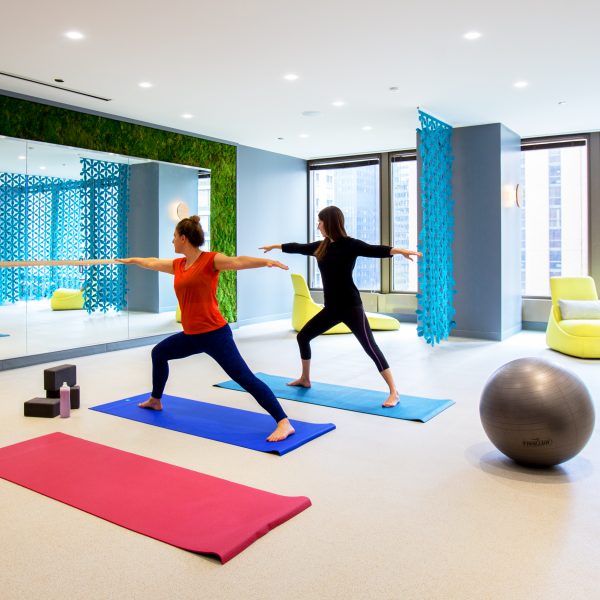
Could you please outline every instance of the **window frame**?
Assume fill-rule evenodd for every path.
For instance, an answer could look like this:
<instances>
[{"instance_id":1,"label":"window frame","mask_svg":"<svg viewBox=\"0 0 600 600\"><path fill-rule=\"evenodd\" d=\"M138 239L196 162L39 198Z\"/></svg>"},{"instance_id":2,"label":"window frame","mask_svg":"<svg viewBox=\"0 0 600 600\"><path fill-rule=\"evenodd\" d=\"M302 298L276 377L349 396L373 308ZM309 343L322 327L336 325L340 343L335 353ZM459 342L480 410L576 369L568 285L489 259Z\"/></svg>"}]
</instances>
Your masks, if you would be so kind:
<instances>
[{"instance_id":1,"label":"window frame","mask_svg":"<svg viewBox=\"0 0 600 600\"><path fill-rule=\"evenodd\" d=\"M388 220L388 241L389 245L393 245L393 224L392 220L393 206L393 200L392 196L393 190L393 170L392 166L394 162L410 162L414 160L416 164L417 172L417 240L419 235L421 224L421 216L419 177L420 169L417 149L412 149L408 150L396 151L388 153L388 166L389 170L388 177ZM402 295L414 295L418 293L418 278L417 281L417 290L394 290L394 279L393 266L391 261L386 261L388 266L388 286L387 293Z\"/></svg>"},{"instance_id":2,"label":"window frame","mask_svg":"<svg viewBox=\"0 0 600 600\"><path fill-rule=\"evenodd\" d=\"M535 150L564 148L585 145L587 166L586 170L587 206L587 222L586 226L587 238L587 256L588 274L592 273L592 179L592 162L590 153L591 139L590 133L583 133L579 134L568 134L556 136L539 136L526 138L522 138L520 146L521 152L525 152ZM548 295L529 295L521 294L523 300L548 300L552 297ZM585 144L577 143L583 141Z\"/></svg>"},{"instance_id":3,"label":"window frame","mask_svg":"<svg viewBox=\"0 0 600 600\"><path fill-rule=\"evenodd\" d=\"M344 164L346 169L352 166L366 166L372 161L376 161L379 165L378 175L379 177L379 194L380 238L379 243L382 244L388 243L383 241L387 237L382 226L384 222L383 217L383 187L382 167L386 153L368 153L370 154L352 155L316 159L307 161L308 194L307 203L307 240L310 244L313 225L315 221L316 217L312 200L313 196L313 185L311 171L319 169L326 169L329 164L332 168L337 165ZM313 277L316 266L311 257L307 257L308 286L311 291L322 292L323 288L319 288L312 286ZM386 277L384 280L384 273L383 266L386 263L380 259L383 265L380 264L380 284L378 290L358 290L363 293L381 293L385 286L384 281L388 282Z\"/></svg>"}]
</instances>

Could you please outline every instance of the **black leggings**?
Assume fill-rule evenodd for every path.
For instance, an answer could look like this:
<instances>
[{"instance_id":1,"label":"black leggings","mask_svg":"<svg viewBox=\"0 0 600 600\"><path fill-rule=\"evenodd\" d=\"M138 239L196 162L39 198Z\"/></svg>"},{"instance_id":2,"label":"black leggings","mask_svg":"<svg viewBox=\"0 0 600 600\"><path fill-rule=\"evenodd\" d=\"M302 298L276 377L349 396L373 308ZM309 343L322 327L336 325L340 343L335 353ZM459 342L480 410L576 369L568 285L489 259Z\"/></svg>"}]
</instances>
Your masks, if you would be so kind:
<instances>
[{"instance_id":1,"label":"black leggings","mask_svg":"<svg viewBox=\"0 0 600 600\"><path fill-rule=\"evenodd\" d=\"M174 359L180 359L196 354L205 353L212 357L234 381L251 394L264 409L278 422L287 416L270 388L253 374L241 356L234 341L229 324L214 331L198 334L177 333L165 339L155 346L152 351L152 380L153 384L152 397L159 399L162 397L169 373L168 361Z\"/></svg>"},{"instance_id":2,"label":"black leggings","mask_svg":"<svg viewBox=\"0 0 600 600\"><path fill-rule=\"evenodd\" d=\"M375 341L362 305L341 309L333 309L326 307L305 324L297 336L301 358L306 361L311 359L310 341L327 330L341 322L345 324L356 337L366 352L374 362L380 372L388 369L389 365Z\"/></svg>"}]
</instances>

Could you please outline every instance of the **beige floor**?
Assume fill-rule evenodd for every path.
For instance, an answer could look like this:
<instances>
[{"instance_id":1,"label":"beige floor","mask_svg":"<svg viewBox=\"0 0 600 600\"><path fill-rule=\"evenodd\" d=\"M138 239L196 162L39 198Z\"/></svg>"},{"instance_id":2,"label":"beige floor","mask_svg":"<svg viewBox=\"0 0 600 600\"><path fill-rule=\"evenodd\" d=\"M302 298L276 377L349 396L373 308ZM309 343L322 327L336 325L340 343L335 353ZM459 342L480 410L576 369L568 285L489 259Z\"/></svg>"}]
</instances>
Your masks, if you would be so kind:
<instances>
[{"instance_id":1,"label":"beige floor","mask_svg":"<svg viewBox=\"0 0 600 600\"><path fill-rule=\"evenodd\" d=\"M523 332L502 343L454 339L432 349L415 336L414 326L404 324L400 331L375 334L403 390L409 394L453 398L457 404L425 425L283 401L292 418L336 423L338 429L283 457L266 455L93 412L84 407L146 391L149 386L149 347L76 359L84 406L68 420L23 418L22 402L41 393L43 365L0 373L0 445L6 445L56 430L277 493L310 496L313 506L257 541L226 565L144 537L0 479L0 597L4 599L278 599L598 599L598 566L600 562L600 441L597 432L579 456L560 467L542 472L516 467L501 456L486 439L478 417L479 394L487 378L497 367L517 357L545 357L578 373L597 400L600 395L600 363L569 358L546 350L543 333ZM314 380L383 389L379 376L350 336L323 336L314 343ZM294 336L285 322L240 327L234 335L252 368L286 376L297 375L298 359ZM195 357L173 364L167 392L253 410L257 407L247 395L211 387L224 375L207 357Z\"/></svg>"}]
</instances>

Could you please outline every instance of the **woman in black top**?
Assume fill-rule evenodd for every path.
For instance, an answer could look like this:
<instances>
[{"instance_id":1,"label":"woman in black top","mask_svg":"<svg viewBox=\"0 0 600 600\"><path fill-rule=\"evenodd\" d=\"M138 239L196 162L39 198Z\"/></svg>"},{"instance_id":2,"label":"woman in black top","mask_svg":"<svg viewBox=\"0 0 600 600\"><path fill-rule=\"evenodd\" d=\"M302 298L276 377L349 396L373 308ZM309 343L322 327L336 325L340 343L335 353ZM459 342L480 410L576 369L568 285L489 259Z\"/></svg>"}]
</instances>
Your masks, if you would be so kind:
<instances>
[{"instance_id":1,"label":"woman in black top","mask_svg":"<svg viewBox=\"0 0 600 600\"><path fill-rule=\"evenodd\" d=\"M358 289L353 281L352 274L358 256L386 258L399 254L412 261L414 256L423 256L420 252L379 245L371 245L348 236L344 227L344 215L337 206L329 206L319 212L318 228L325 240L304 244L292 243L271 245L260 247L266 252L280 248L283 252L315 256L321 274L324 296L324 308L303 327L297 336L302 362L302 374L300 378L287 384L293 386L310 387L310 362L311 356L310 341L340 322L346 324L359 341L363 348L375 363L389 388L389 396L383 404L384 407L393 407L398 403L399 399L391 371L387 362L376 343L366 317Z\"/></svg>"}]
</instances>

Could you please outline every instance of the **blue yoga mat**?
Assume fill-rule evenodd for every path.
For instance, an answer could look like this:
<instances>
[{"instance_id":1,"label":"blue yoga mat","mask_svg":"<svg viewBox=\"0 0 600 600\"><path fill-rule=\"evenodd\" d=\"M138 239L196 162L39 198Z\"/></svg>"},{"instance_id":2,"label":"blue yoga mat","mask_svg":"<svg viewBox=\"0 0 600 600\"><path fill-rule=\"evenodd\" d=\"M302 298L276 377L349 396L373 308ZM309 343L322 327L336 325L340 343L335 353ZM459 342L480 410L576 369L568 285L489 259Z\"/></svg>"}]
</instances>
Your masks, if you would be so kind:
<instances>
[{"instance_id":1,"label":"blue yoga mat","mask_svg":"<svg viewBox=\"0 0 600 600\"><path fill-rule=\"evenodd\" d=\"M256 373L257 377L267 384L278 398L297 401L346 410L393 418L424 422L428 421L447 408L455 403L451 400L438 400L413 396L401 395L399 404L392 408L382 408L382 404L388 397L387 393L365 389L313 382L311 388L307 388L285 385L293 379L261 373ZM230 380L215 385L222 388L243 391L239 385Z\"/></svg>"},{"instance_id":2,"label":"blue yoga mat","mask_svg":"<svg viewBox=\"0 0 600 600\"><path fill-rule=\"evenodd\" d=\"M8 334L0 333L0 337L9 337L10 334Z\"/></svg>"},{"instance_id":3,"label":"blue yoga mat","mask_svg":"<svg viewBox=\"0 0 600 600\"><path fill-rule=\"evenodd\" d=\"M93 410L172 430L255 450L283 455L334 429L335 425L330 423L319 424L290 420L297 433L280 442L267 442L265 438L275 429L274 421L269 415L192 400L164 394L162 399L163 411L158 411L140 408L136 405L149 397L148 393L92 407Z\"/></svg>"}]
</instances>

